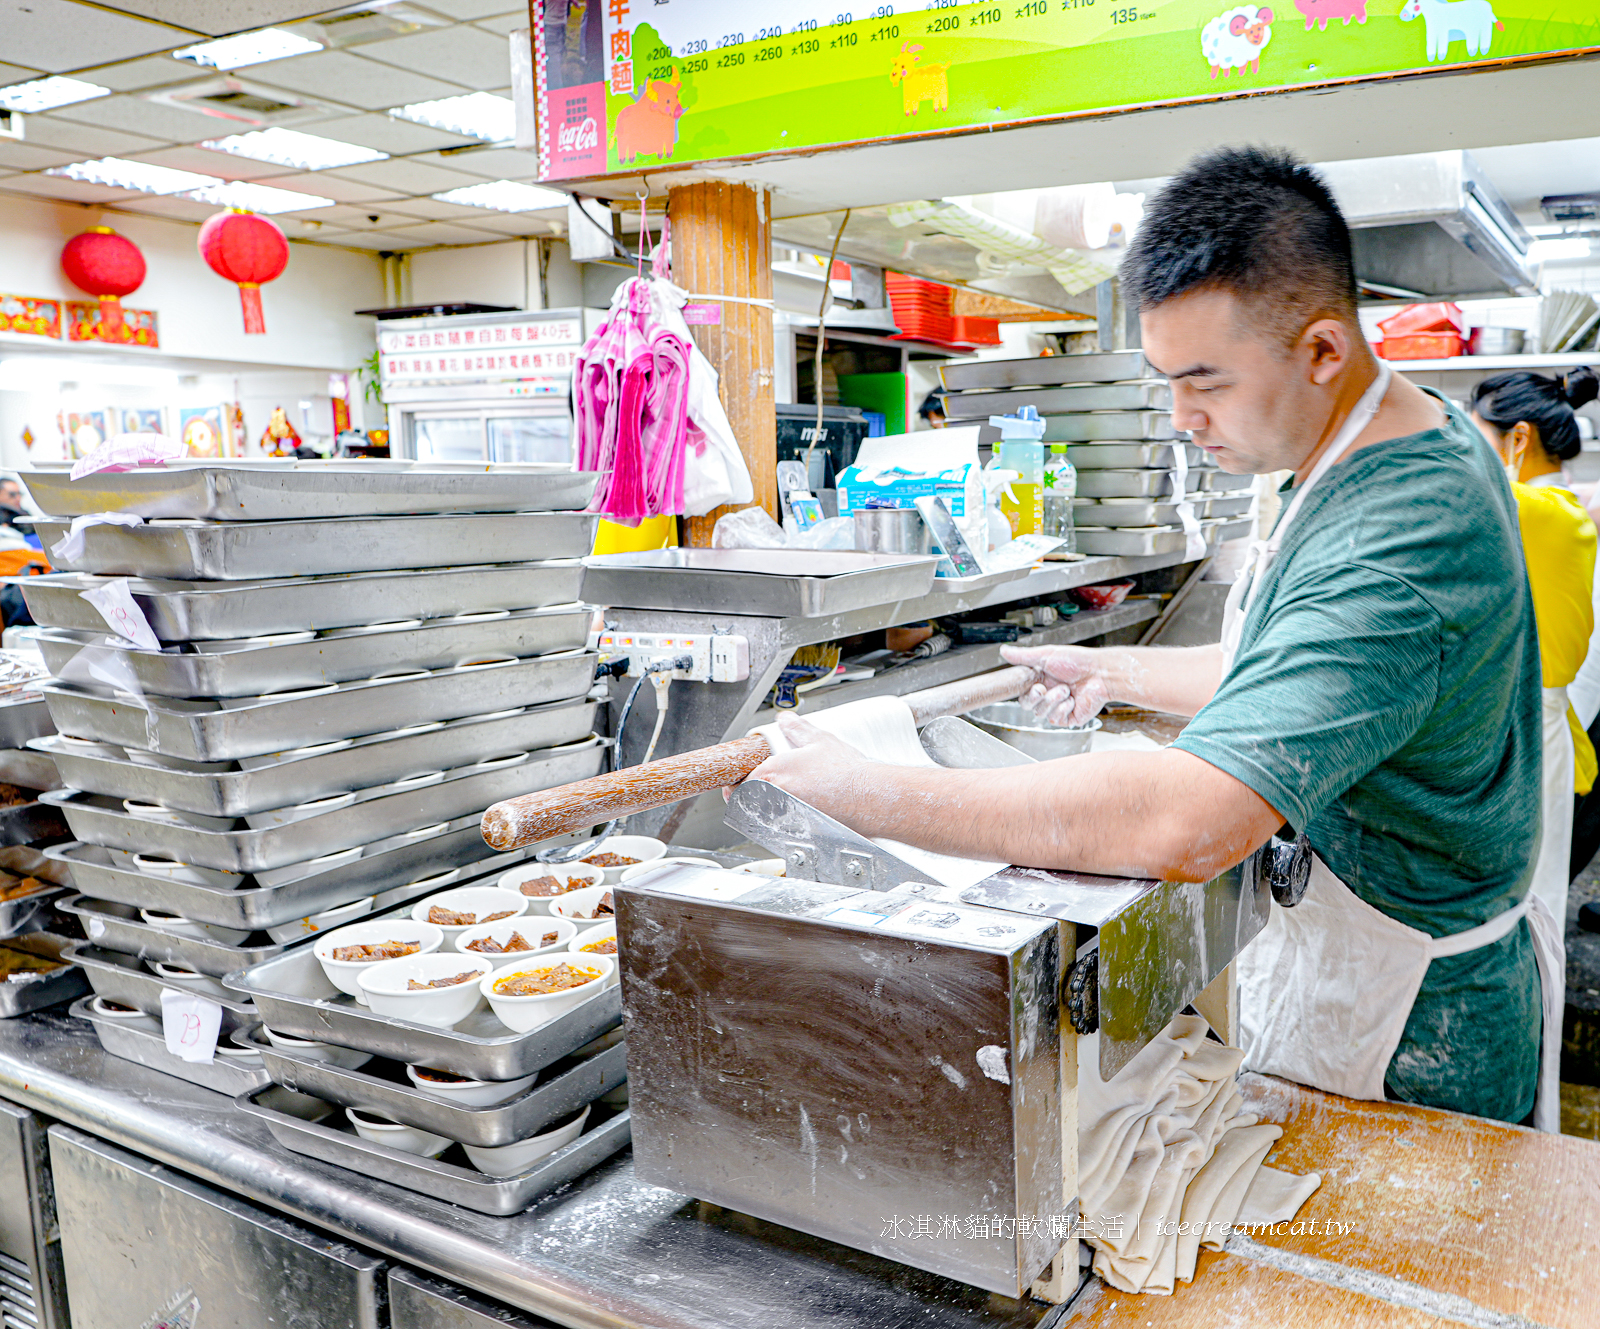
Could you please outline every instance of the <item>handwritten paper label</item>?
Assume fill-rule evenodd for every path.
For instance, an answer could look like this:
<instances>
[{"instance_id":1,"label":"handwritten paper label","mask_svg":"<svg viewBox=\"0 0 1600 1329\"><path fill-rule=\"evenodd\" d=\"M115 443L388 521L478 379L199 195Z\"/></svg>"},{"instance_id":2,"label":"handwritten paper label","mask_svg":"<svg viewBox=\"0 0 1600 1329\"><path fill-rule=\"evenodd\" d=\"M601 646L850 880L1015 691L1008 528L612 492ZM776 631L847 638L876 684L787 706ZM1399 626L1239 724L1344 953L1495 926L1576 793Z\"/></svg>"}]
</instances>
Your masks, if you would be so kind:
<instances>
[{"instance_id":1,"label":"handwritten paper label","mask_svg":"<svg viewBox=\"0 0 1600 1329\"><path fill-rule=\"evenodd\" d=\"M81 597L97 609L113 632L143 649L160 652L160 643L144 614L133 598L127 578L117 578L97 588L79 593Z\"/></svg>"},{"instance_id":2,"label":"handwritten paper label","mask_svg":"<svg viewBox=\"0 0 1600 1329\"><path fill-rule=\"evenodd\" d=\"M178 459L187 455L187 447L181 439L170 439L158 433L129 433L114 436L75 463L69 477L74 481L99 472L122 472L148 466L165 466L168 461Z\"/></svg>"},{"instance_id":3,"label":"handwritten paper label","mask_svg":"<svg viewBox=\"0 0 1600 1329\"><path fill-rule=\"evenodd\" d=\"M722 309L719 303L686 303L681 310L685 323L692 325L720 325L722 321Z\"/></svg>"},{"instance_id":4,"label":"handwritten paper label","mask_svg":"<svg viewBox=\"0 0 1600 1329\"><path fill-rule=\"evenodd\" d=\"M209 1064L213 1062L221 1025L222 1007L214 1001L199 995L169 988L163 990L161 999L163 1028L167 1050L187 1062Z\"/></svg>"}]
</instances>

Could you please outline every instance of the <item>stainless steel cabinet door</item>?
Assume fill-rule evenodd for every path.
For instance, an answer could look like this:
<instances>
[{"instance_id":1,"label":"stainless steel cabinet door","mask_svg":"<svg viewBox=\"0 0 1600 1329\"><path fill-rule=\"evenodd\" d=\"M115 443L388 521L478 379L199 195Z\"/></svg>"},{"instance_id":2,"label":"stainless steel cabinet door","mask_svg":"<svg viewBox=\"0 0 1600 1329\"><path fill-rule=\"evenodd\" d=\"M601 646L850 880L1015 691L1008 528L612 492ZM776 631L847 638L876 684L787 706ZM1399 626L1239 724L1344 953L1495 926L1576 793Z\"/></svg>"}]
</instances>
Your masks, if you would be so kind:
<instances>
[{"instance_id":1,"label":"stainless steel cabinet door","mask_svg":"<svg viewBox=\"0 0 1600 1329\"><path fill-rule=\"evenodd\" d=\"M512 1310L480 1299L456 1286L396 1265L389 1270L390 1329L555 1329L554 1323L542 1317Z\"/></svg>"},{"instance_id":2,"label":"stainless steel cabinet door","mask_svg":"<svg viewBox=\"0 0 1600 1329\"><path fill-rule=\"evenodd\" d=\"M0 1321L28 1329L66 1329L63 1275L46 1146L44 1121L31 1111L0 1100Z\"/></svg>"},{"instance_id":3,"label":"stainless steel cabinet door","mask_svg":"<svg viewBox=\"0 0 1600 1329\"><path fill-rule=\"evenodd\" d=\"M196 1324L217 1329L382 1329L383 1261L70 1128L51 1126L49 1140L73 1329L138 1329L146 1324L188 1329Z\"/></svg>"}]
</instances>

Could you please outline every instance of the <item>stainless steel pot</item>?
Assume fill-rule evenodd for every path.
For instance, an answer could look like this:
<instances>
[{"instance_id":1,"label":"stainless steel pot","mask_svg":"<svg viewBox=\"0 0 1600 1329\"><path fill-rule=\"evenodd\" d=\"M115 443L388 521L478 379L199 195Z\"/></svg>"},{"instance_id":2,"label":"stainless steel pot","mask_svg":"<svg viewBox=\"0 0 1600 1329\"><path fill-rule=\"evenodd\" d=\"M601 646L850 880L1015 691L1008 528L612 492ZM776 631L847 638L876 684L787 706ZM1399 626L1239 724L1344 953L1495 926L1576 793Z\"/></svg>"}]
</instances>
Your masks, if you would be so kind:
<instances>
[{"instance_id":1,"label":"stainless steel pot","mask_svg":"<svg viewBox=\"0 0 1600 1329\"><path fill-rule=\"evenodd\" d=\"M1094 733L1103 726L1098 718L1081 727L1067 728L1041 724L1021 703L1010 702L985 706L967 713L966 718L982 729L1037 760L1043 761L1088 752Z\"/></svg>"},{"instance_id":2,"label":"stainless steel pot","mask_svg":"<svg viewBox=\"0 0 1600 1329\"><path fill-rule=\"evenodd\" d=\"M1473 328L1468 340L1468 354L1475 355L1503 356L1522 354L1525 342L1525 332L1519 329L1484 326Z\"/></svg>"},{"instance_id":3,"label":"stainless steel pot","mask_svg":"<svg viewBox=\"0 0 1600 1329\"><path fill-rule=\"evenodd\" d=\"M916 509L874 508L855 510L854 515L855 547L858 552L927 555L932 551L932 534Z\"/></svg>"}]
</instances>

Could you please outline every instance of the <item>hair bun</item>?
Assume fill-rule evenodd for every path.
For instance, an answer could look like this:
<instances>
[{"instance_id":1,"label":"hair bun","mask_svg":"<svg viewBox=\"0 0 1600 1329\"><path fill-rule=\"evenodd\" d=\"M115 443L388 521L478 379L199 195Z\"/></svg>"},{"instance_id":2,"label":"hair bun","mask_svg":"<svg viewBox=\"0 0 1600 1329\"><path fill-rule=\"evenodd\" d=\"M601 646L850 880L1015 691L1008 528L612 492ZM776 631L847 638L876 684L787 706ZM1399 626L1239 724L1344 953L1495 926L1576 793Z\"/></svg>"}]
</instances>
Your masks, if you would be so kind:
<instances>
[{"instance_id":1,"label":"hair bun","mask_svg":"<svg viewBox=\"0 0 1600 1329\"><path fill-rule=\"evenodd\" d=\"M1600 376L1593 367L1584 366L1572 370L1563 377L1561 387L1564 398L1575 411L1600 396Z\"/></svg>"}]
</instances>

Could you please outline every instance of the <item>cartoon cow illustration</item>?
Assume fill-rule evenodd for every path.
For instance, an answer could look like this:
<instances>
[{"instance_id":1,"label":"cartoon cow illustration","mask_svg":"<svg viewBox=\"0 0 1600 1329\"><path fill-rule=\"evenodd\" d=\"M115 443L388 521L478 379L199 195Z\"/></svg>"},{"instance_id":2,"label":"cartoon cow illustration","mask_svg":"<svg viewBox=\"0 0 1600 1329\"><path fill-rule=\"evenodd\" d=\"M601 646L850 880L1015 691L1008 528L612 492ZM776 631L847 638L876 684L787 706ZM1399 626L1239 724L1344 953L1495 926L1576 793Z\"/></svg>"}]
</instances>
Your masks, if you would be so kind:
<instances>
[{"instance_id":1,"label":"cartoon cow illustration","mask_svg":"<svg viewBox=\"0 0 1600 1329\"><path fill-rule=\"evenodd\" d=\"M1296 8L1305 16L1307 32L1315 25L1325 32L1331 19L1341 19L1344 26L1348 26L1352 18L1364 25L1367 20L1366 6L1367 0L1296 0Z\"/></svg>"},{"instance_id":2,"label":"cartoon cow illustration","mask_svg":"<svg viewBox=\"0 0 1600 1329\"><path fill-rule=\"evenodd\" d=\"M931 110L938 111L948 109L949 99L947 80L948 63L924 66L919 63L922 46L903 44L900 53L894 56L889 77L892 84L901 85L904 115L909 116L917 114L923 101L932 101Z\"/></svg>"},{"instance_id":3,"label":"cartoon cow illustration","mask_svg":"<svg viewBox=\"0 0 1600 1329\"><path fill-rule=\"evenodd\" d=\"M640 156L658 156L665 160L671 155L677 140L677 120L684 113L679 96L681 83L650 79L640 95L618 112L614 133L618 160L626 165Z\"/></svg>"},{"instance_id":4,"label":"cartoon cow illustration","mask_svg":"<svg viewBox=\"0 0 1600 1329\"><path fill-rule=\"evenodd\" d=\"M1488 53L1495 28L1503 29L1488 0L1408 0L1399 16L1402 21L1410 22L1420 16L1425 21L1427 57L1430 62L1448 59L1448 46L1455 40L1464 40L1469 57Z\"/></svg>"},{"instance_id":5,"label":"cartoon cow illustration","mask_svg":"<svg viewBox=\"0 0 1600 1329\"><path fill-rule=\"evenodd\" d=\"M1225 12L1206 24L1201 33L1202 53L1211 67L1212 77L1227 76L1236 71L1241 72L1247 67L1253 72L1258 72L1260 57L1270 40L1273 12L1271 8L1243 5Z\"/></svg>"}]
</instances>

